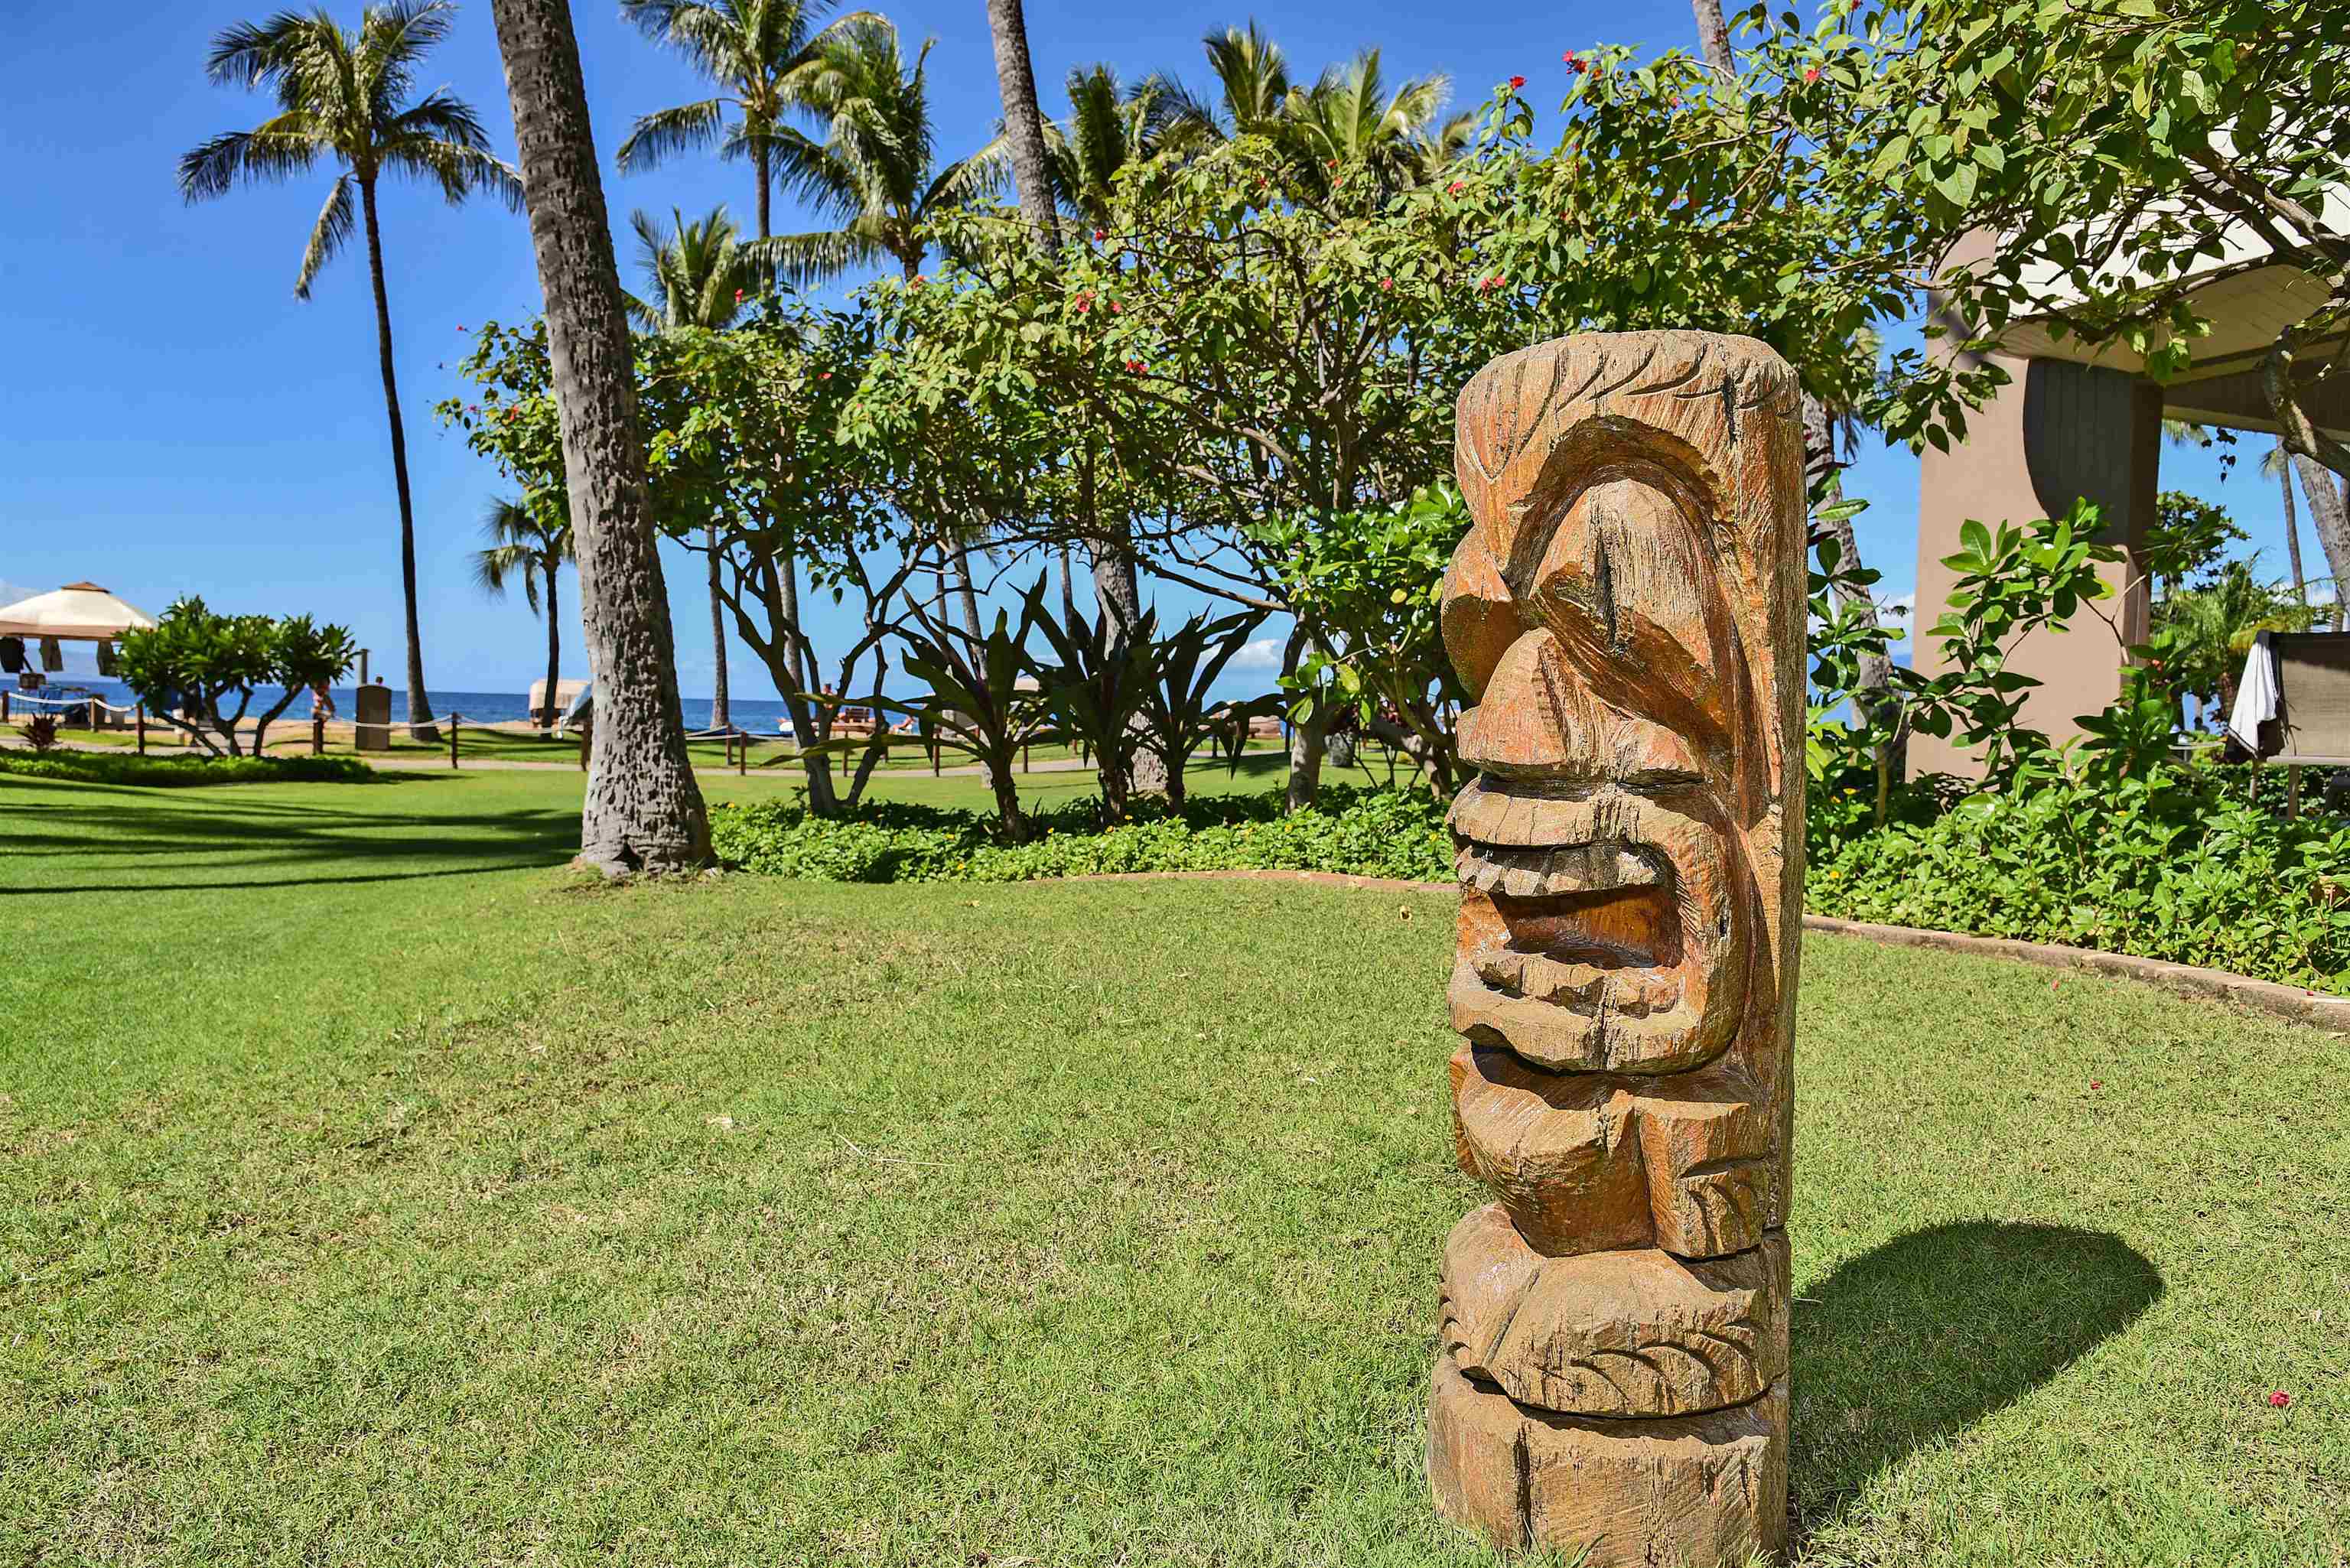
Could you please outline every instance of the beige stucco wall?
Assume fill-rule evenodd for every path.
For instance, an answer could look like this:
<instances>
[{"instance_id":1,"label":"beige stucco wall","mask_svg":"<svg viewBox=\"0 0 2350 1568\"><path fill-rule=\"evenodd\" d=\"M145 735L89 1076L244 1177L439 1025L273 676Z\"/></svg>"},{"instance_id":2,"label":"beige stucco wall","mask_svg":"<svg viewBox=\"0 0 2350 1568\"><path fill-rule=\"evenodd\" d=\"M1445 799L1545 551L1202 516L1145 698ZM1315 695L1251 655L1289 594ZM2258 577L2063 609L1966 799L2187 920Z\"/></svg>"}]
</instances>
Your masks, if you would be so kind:
<instances>
[{"instance_id":1,"label":"beige stucco wall","mask_svg":"<svg viewBox=\"0 0 2350 1568\"><path fill-rule=\"evenodd\" d=\"M2043 682L2026 701L2023 722L2060 742L2079 733L2074 717L2100 710L2118 695L2124 647L2145 637L2149 597L2136 555L2154 512L2160 444L2161 389L2120 372L2049 361L2001 358L2012 379L1988 406L1970 417L1966 440L1946 453L1929 448L1921 459L1917 606L1911 633L1916 668L1930 675L1943 668L1938 642L1927 631L1943 612L1956 575L1940 563L1960 548L1959 533L1964 521L2025 523L2064 514L2078 496L2103 508L2106 539L2131 552L2130 561L2104 572L2116 596L2095 607L2117 622L2118 635L2085 606L2064 634L2029 634L2012 651L2010 666ZM1980 764L1950 742L1918 734L1909 742L1908 773L1974 774Z\"/></svg>"}]
</instances>

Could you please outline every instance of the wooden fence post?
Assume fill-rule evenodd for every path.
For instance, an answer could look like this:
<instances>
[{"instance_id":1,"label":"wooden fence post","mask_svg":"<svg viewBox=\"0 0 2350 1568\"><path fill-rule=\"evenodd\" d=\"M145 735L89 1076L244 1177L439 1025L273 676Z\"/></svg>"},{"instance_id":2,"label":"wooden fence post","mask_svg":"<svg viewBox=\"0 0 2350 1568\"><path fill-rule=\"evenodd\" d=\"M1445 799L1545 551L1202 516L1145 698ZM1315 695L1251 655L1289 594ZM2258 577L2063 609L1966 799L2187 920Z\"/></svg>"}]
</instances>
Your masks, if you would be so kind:
<instances>
[{"instance_id":1,"label":"wooden fence post","mask_svg":"<svg viewBox=\"0 0 2350 1568\"><path fill-rule=\"evenodd\" d=\"M739 750L737 753L737 769L739 776L747 776L747 766L750 737L748 732L738 732L740 738Z\"/></svg>"},{"instance_id":2,"label":"wooden fence post","mask_svg":"<svg viewBox=\"0 0 2350 1568\"><path fill-rule=\"evenodd\" d=\"M453 711L450 716L450 764L452 770L459 768L459 716Z\"/></svg>"}]
</instances>

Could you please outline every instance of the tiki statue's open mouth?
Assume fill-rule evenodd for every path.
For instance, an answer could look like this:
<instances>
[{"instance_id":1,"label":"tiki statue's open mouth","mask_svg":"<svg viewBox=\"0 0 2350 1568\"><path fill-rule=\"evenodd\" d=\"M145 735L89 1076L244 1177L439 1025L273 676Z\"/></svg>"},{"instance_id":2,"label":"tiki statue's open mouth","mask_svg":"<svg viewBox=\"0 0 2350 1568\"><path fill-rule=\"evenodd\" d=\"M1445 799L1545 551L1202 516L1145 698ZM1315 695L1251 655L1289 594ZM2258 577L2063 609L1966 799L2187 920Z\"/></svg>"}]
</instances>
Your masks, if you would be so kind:
<instances>
[{"instance_id":1,"label":"tiki statue's open mouth","mask_svg":"<svg viewBox=\"0 0 2350 1568\"><path fill-rule=\"evenodd\" d=\"M1451 813L1462 891L1461 957L1450 991L1456 1028L1506 1046L1528 1062L1562 1070L1668 1073L1700 1065L1723 1049L1744 994L1744 921L1732 893L1727 837L1717 826L1690 813L1700 805L1605 785L1558 794L1488 777L1464 789Z\"/></svg>"}]
</instances>

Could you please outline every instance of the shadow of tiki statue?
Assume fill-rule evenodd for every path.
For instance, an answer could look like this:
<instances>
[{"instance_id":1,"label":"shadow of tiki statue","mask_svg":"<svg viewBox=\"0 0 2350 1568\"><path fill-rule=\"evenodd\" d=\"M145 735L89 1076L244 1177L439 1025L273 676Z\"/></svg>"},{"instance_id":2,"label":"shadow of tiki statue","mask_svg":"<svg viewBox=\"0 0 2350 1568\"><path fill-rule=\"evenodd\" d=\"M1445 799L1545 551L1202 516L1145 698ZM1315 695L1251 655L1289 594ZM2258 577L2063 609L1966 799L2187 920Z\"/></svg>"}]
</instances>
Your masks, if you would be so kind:
<instances>
[{"instance_id":1,"label":"shadow of tiki statue","mask_svg":"<svg viewBox=\"0 0 2350 1568\"><path fill-rule=\"evenodd\" d=\"M1446 575L1441 618L1449 655L1477 702L1459 721L1461 760L1478 772L1451 812L1463 903L1449 1005L1465 1042L1451 1061L1458 1161L1494 1196L1454 1228L1444 1251L1440 1340L1430 1408L1429 1476L1441 1512L1506 1546L1587 1551L1590 1568L1711 1568L1783 1548L1786 1532L1791 1049L1800 920L1806 521L1797 384L1785 362L1753 339L1682 331L1571 337L1501 358L1471 379L1458 402L1456 470L1475 521Z\"/></svg>"}]
</instances>

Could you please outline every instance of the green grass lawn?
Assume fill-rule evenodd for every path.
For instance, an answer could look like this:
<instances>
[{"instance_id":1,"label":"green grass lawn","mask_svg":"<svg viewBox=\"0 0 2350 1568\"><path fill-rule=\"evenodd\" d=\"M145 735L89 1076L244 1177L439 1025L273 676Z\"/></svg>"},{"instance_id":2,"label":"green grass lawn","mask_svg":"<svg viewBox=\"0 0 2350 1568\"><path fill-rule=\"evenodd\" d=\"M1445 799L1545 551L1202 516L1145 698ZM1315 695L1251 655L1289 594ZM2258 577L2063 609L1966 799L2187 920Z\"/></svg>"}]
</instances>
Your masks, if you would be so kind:
<instances>
[{"instance_id":1,"label":"green grass lawn","mask_svg":"<svg viewBox=\"0 0 2350 1568\"><path fill-rule=\"evenodd\" d=\"M576 775L483 772L366 784L140 791L0 777L0 1563L1438 1564L1487 1559L1430 1518L1418 1468L1440 1241L1480 1191L1451 1168L1440 1002L1451 899L1240 881L835 888L754 878L606 889L556 868L576 842ZM1794 1481L1807 1564L2332 1564L2350 1533L2350 1133L2338 1040L2116 981L1829 939L1807 943L1799 1054Z\"/></svg>"}]
</instances>

